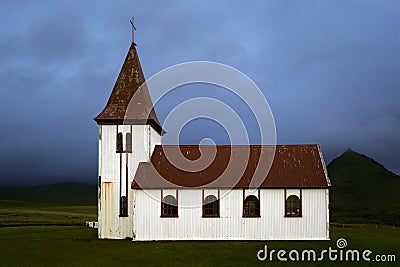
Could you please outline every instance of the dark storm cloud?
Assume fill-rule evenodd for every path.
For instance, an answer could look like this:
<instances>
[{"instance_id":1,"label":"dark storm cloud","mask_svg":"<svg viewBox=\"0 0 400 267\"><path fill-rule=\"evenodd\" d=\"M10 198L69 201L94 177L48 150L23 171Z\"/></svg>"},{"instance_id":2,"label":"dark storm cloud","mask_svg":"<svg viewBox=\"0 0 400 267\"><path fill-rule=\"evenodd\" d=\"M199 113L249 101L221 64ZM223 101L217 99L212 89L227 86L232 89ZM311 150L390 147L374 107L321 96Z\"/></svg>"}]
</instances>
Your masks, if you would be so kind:
<instances>
[{"instance_id":1,"label":"dark storm cloud","mask_svg":"<svg viewBox=\"0 0 400 267\"><path fill-rule=\"evenodd\" d=\"M92 120L105 105L130 43L130 16L135 15L137 30L135 34L142 66L147 77L171 65L193 60L217 61L237 68L255 81L269 101L276 120L279 143L320 143L328 162L348 147L373 157L392 170L400 174L400 163L397 158L400 147L400 109L399 100L400 40L400 4L396 1L289 1L269 0L248 2L238 1L198 2L180 1L113 2L99 1L95 4L83 1L1 1L0 8L1 36L0 41L0 114L1 182L13 183L24 182L35 183L71 180L95 183L97 174L97 126ZM181 140L186 143L210 136L206 126L208 122L202 121L185 126ZM167 98L159 107L159 117L164 118L176 101ZM238 102L231 101L232 106L244 110ZM220 135L214 140L224 140Z\"/></svg>"}]
</instances>

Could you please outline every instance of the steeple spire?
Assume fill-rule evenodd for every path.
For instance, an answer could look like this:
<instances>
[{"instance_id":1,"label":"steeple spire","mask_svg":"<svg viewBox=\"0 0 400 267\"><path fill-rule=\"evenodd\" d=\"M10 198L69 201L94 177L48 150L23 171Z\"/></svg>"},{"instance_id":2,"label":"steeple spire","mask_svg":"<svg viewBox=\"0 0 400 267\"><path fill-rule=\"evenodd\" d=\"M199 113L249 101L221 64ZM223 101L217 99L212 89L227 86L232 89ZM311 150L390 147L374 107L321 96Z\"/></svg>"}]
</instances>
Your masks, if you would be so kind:
<instances>
[{"instance_id":1,"label":"steeple spire","mask_svg":"<svg viewBox=\"0 0 400 267\"><path fill-rule=\"evenodd\" d=\"M134 18L133 15L130 21L130 22L132 26L132 42L136 47L136 43L134 41L134 32L136 29L134 25Z\"/></svg>"},{"instance_id":2,"label":"steeple spire","mask_svg":"<svg viewBox=\"0 0 400 267\"><path fill-rule=\"evenodd\" d=\"M94 120L99 124L118 124L122 123L141 124L149 124L162 135L163 130L155 112L151 98L146 84L145 79L134 43L132 43L126 57L109 99L104 109Z\"/></svg>"}]
</instances>

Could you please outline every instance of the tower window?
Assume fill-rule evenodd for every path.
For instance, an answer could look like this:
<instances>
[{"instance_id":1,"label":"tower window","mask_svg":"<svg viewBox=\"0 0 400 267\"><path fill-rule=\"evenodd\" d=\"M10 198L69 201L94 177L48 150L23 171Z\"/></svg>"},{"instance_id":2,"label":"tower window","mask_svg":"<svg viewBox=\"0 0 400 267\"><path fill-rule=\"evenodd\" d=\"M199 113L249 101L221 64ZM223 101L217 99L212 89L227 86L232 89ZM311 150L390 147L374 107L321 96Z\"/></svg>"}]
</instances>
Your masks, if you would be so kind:
<instances>
[{"instance_id":1,"label":"tower window","mask_svg":"<svg viewBox=\"0 0 400 267\"><path fill-rule=\"evenodd\" d=\"M120 199L120 216L126 216L128 215L128 211L127 198L126 196L122 196Z\"/></svg>"},{"instance_id":2,"label":"tower window","mask_svg":"<svg viewBox=\"0 0 400 267\"><path fill-rule=\"evenodd\" d=\"M117 134L117 143L116 152L120 153L123 152L123 135L121 132Z\"/></svg>"},{"instance_id":3,"label":"tower window","mask_svg":"<svg viewBox=\"0 0 400 267\"><path fill-rule=\"evenodd\" d=\"M126 152L132 152L132 137L130 133L126 133Z\"/></svg>"}]
</instances>

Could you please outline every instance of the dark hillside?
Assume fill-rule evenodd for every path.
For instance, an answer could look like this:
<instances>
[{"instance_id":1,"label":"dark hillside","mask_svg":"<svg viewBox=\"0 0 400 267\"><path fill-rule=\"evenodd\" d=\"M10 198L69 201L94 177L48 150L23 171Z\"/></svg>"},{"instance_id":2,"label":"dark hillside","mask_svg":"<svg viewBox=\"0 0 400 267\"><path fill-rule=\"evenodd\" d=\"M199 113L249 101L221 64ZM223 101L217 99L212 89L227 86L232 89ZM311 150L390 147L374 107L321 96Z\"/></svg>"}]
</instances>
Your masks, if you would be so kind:
<instances>
[{"instance_id":1,"label":"dark hillside","mask_svg":"<svg viewBox=\"0 0 400 267\"><path fill-rule=\"evenodd\" d=\"M64 184L57 184L33 186L0 186L0 200L26 201L29 202L56 203L70 205L97 205L97 186L92 184L62 183Z\"/></svg>"},{"instance_id":2,"label":"dark hillside","mask_svg":"<svg viewBox=\"0 0 400 267\"><path fill-rule=\"evenodd\" d=\"M348 150L333 161L327 166L330 179L332 183L331 194L331 213L332 221L361 222L381 222L389 224L400 224L400 177L386 169L385 167L368 157L350 150Z\"/></svg>"}]
</instances>

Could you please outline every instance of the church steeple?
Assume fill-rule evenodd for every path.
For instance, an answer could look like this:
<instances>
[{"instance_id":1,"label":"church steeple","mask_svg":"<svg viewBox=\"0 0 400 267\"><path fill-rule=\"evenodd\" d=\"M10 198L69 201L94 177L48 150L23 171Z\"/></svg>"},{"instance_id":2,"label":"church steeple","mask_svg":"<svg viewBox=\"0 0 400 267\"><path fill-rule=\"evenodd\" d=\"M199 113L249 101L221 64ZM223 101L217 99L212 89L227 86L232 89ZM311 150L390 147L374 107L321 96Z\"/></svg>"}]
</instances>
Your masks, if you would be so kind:
<instances>
[{"instance_id":1,"label":"church steeple","mask_svg":"<svg viewBox=\"0 0 400 267\"><path fill-rule=\"evenodd\" d=\"M120 124L124 123L135 124L149 124L158 132L162 134L163 130L154 110L152 102L145 81L144 75L140 63L134 41L131 45L109 99L103 111L94 119L99 125L104 124Z\"/></svg>"},{"instance_id":2,"label":"church steeple","mask_svg":"<svg viewBox=\"0 0 400 267\"><path fill-rule=\"evenodd\" d=\"M133 197L130 185L133 181L139 162L149 162L155 146L161 145L162 137L164 132L155 112L138 56L133 40L107 103L101 113L94 119L98 125L98 147L99 151L98 168L99 185L98 190L98 217L99 227L98 234L100 238L124 238L135 235L132 228L134 218L132 201Z\"/></svg>"}]
</instances>

